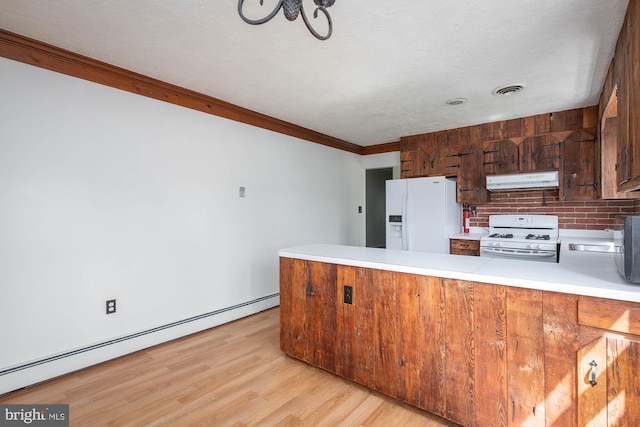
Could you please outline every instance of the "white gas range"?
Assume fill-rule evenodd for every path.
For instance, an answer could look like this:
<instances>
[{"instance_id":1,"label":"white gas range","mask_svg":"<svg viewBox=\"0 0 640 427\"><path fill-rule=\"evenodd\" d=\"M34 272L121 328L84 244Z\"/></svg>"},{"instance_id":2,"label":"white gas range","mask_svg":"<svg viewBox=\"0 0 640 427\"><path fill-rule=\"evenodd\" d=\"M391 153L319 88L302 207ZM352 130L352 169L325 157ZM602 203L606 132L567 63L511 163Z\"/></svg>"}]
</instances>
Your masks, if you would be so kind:
<instances>
[{"instance_id":1,"label":"white gas range","mask_svg":"<svg viewBox=\"0 0 640 427\"><path fill-rule=\"evenodd\" d=\"M489 220L489 234L480 239L480 256L485 257L505 258L549 262L559 262L558 217L551 215L490 215Z\"/></svg>"}]
</instances>

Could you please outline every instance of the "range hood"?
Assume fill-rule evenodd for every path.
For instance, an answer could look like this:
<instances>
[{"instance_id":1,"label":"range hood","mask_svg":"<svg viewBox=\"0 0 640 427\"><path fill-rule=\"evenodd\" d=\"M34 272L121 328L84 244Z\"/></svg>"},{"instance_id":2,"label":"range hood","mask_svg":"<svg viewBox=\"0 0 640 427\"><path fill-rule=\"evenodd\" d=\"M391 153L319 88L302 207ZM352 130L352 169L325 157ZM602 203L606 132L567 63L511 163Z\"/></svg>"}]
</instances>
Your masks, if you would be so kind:
<instances>
[{"instance_id":1,"label":"range hood","mask_svg":"<svg viewBox=\"0 0 640 427\"><path fill-rule=\"evenodd\" d=\"M486 176L486 188L490 191L513 190L538 189L555 188L559 188L559 176L558 171L551 171L547 172L538 172L498 175Z\"/></svg>"}]
</instances>

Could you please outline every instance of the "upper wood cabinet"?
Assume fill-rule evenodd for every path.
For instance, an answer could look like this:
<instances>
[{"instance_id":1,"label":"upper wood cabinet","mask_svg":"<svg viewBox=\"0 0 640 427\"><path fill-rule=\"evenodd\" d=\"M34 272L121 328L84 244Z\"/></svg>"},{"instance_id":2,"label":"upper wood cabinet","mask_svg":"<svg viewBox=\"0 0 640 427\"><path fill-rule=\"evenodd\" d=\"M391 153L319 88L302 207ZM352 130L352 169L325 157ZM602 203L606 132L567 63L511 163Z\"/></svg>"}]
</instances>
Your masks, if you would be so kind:
<instances>
[{"instance_id":1,"label":"upper wood cabinet","mask_svg":"<svg viewBox=\"0 0 640 427\"><path fill-rule=\"evenodd\" d=\"M525 172L547 170L560 170L562 156L561 153L561 143L551 135L527 137L520 145L519 149L520 165L520 171Z\"/></svg>"},{"instance_id":2,"label":"upper wood cabinet","mask_svg":"<svg viewBox=\"0 0 640 427\"><path fill-rule=\"evenodd\" d=\"M460 170L462 157L467 155L464 151L464 147L455 146L457 147L443 147L435 149L430 156L430 171L432 176L446 176L450 177L457 176Z\"/></svg>"},{"instance_id":3,"label":"upper wood cabinet","mask_svg":"<svg viewBox=\"0 0 640 427\"><path fill-rule=\"evenodd\" d=\"M569 135L563 142L563 173L562 179L563 191L565 200L592 200L597 197L598 177L596 159L596 137L590 133L585 131L576 131Z\"/></svg>"},{"instance_id":4,"label":"upper wood cabinet","mask_svg":"<svg viewBox=\"0 0 640 427\"><path fill-rule=\"evenodd\" d=\"M640 189L640 113L640 51L640 0L630 0L626 16L620 33L613 61L612 80L612 85L617 87L617 142L618 146L616 166L618 189L622 191L631 191ZM604 93L605 98L610 94Z\"/></svg>"},{"instance_id":5,"label":"upper wood cabinet","mask_svg":"<svg viewBox=\"0 0 640 427\"><path fill-rule=\"evenodd\" d=\"M519 148L512 140L501 140L499 141L491 142L483 144L483 163L484 171L486 175L491 175L503 173L517 172L519 168Z\"/></svg>"},{"instance_id":6,"label":"upper wood cabinet","mask_svg":"<svg viewBox=\"0 0 640 427\"><path fill-rule=\"evenodd\" d=\"M486 189L486 177L482 163L483 157L482 151L480 145L469 145L463 147L459 154L459 162L460 166L457 179L457 200L461 203L482 203L489 201L489 195Z\"/></svg>"}]
</instances>

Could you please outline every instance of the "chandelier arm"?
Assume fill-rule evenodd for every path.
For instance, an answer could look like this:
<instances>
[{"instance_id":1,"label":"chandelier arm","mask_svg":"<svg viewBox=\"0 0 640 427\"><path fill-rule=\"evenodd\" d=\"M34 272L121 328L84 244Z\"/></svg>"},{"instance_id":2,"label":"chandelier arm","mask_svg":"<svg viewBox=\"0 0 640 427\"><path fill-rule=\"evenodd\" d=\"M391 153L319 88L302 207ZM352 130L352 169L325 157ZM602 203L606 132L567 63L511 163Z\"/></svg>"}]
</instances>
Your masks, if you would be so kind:
<instances>
[{"instance_id":1,"label":"chandelier arm","mask_svg":"<svg viewBox=\"0 0 640 427\"><path fill-rule=\"evenodd\" d=\"M247 23L253 25L258 25L263 24L271 20L280 10L283 6L283 2L284 1L280 0L275 8L269 15L264 18L256 20L249 19L243 14L242 10L245 0L239 0L238 5L238 12L242 20ZM260 4L263 5L264 0L260 0Z\"/></svg>"},{"instance_id":2,"label":"chandelier arm","mask_svg":"<svg viewBox=\"0 0 640 427\"><path fill-rule=\"evenodd\" d=\"M327 19L328 23L328 31L326 36L324 36L315 31L311 25L307 17L303 6L301 6L301 14L304 22L309 31L319 40L326 40L330 38L332 34L332 21L326 7L322 6L318 6L314 11L313 16L315 20L318 15L318 11L320 11L324 14Z\"/></svg>"}]
</instances>

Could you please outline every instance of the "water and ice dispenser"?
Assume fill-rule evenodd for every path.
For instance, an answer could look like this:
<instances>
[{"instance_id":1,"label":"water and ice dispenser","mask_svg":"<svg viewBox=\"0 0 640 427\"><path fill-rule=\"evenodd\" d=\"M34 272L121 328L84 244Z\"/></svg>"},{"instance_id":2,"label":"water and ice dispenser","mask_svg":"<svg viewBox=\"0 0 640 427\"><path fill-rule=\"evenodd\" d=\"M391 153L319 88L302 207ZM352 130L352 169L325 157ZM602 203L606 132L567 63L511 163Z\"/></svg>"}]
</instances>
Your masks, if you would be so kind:
<instances>
[{"instance_id":1,"label":"water and ice dispenser","mask_svg":"<svg viewBox=\"0 0 640 427\"><path fill-rule=\"evenodd\" d=\"M402 215L389 215L389 228L390 226L389 235L391 237L396 237L401 238L402 236Z\"/></svg>"}]
</instances>

